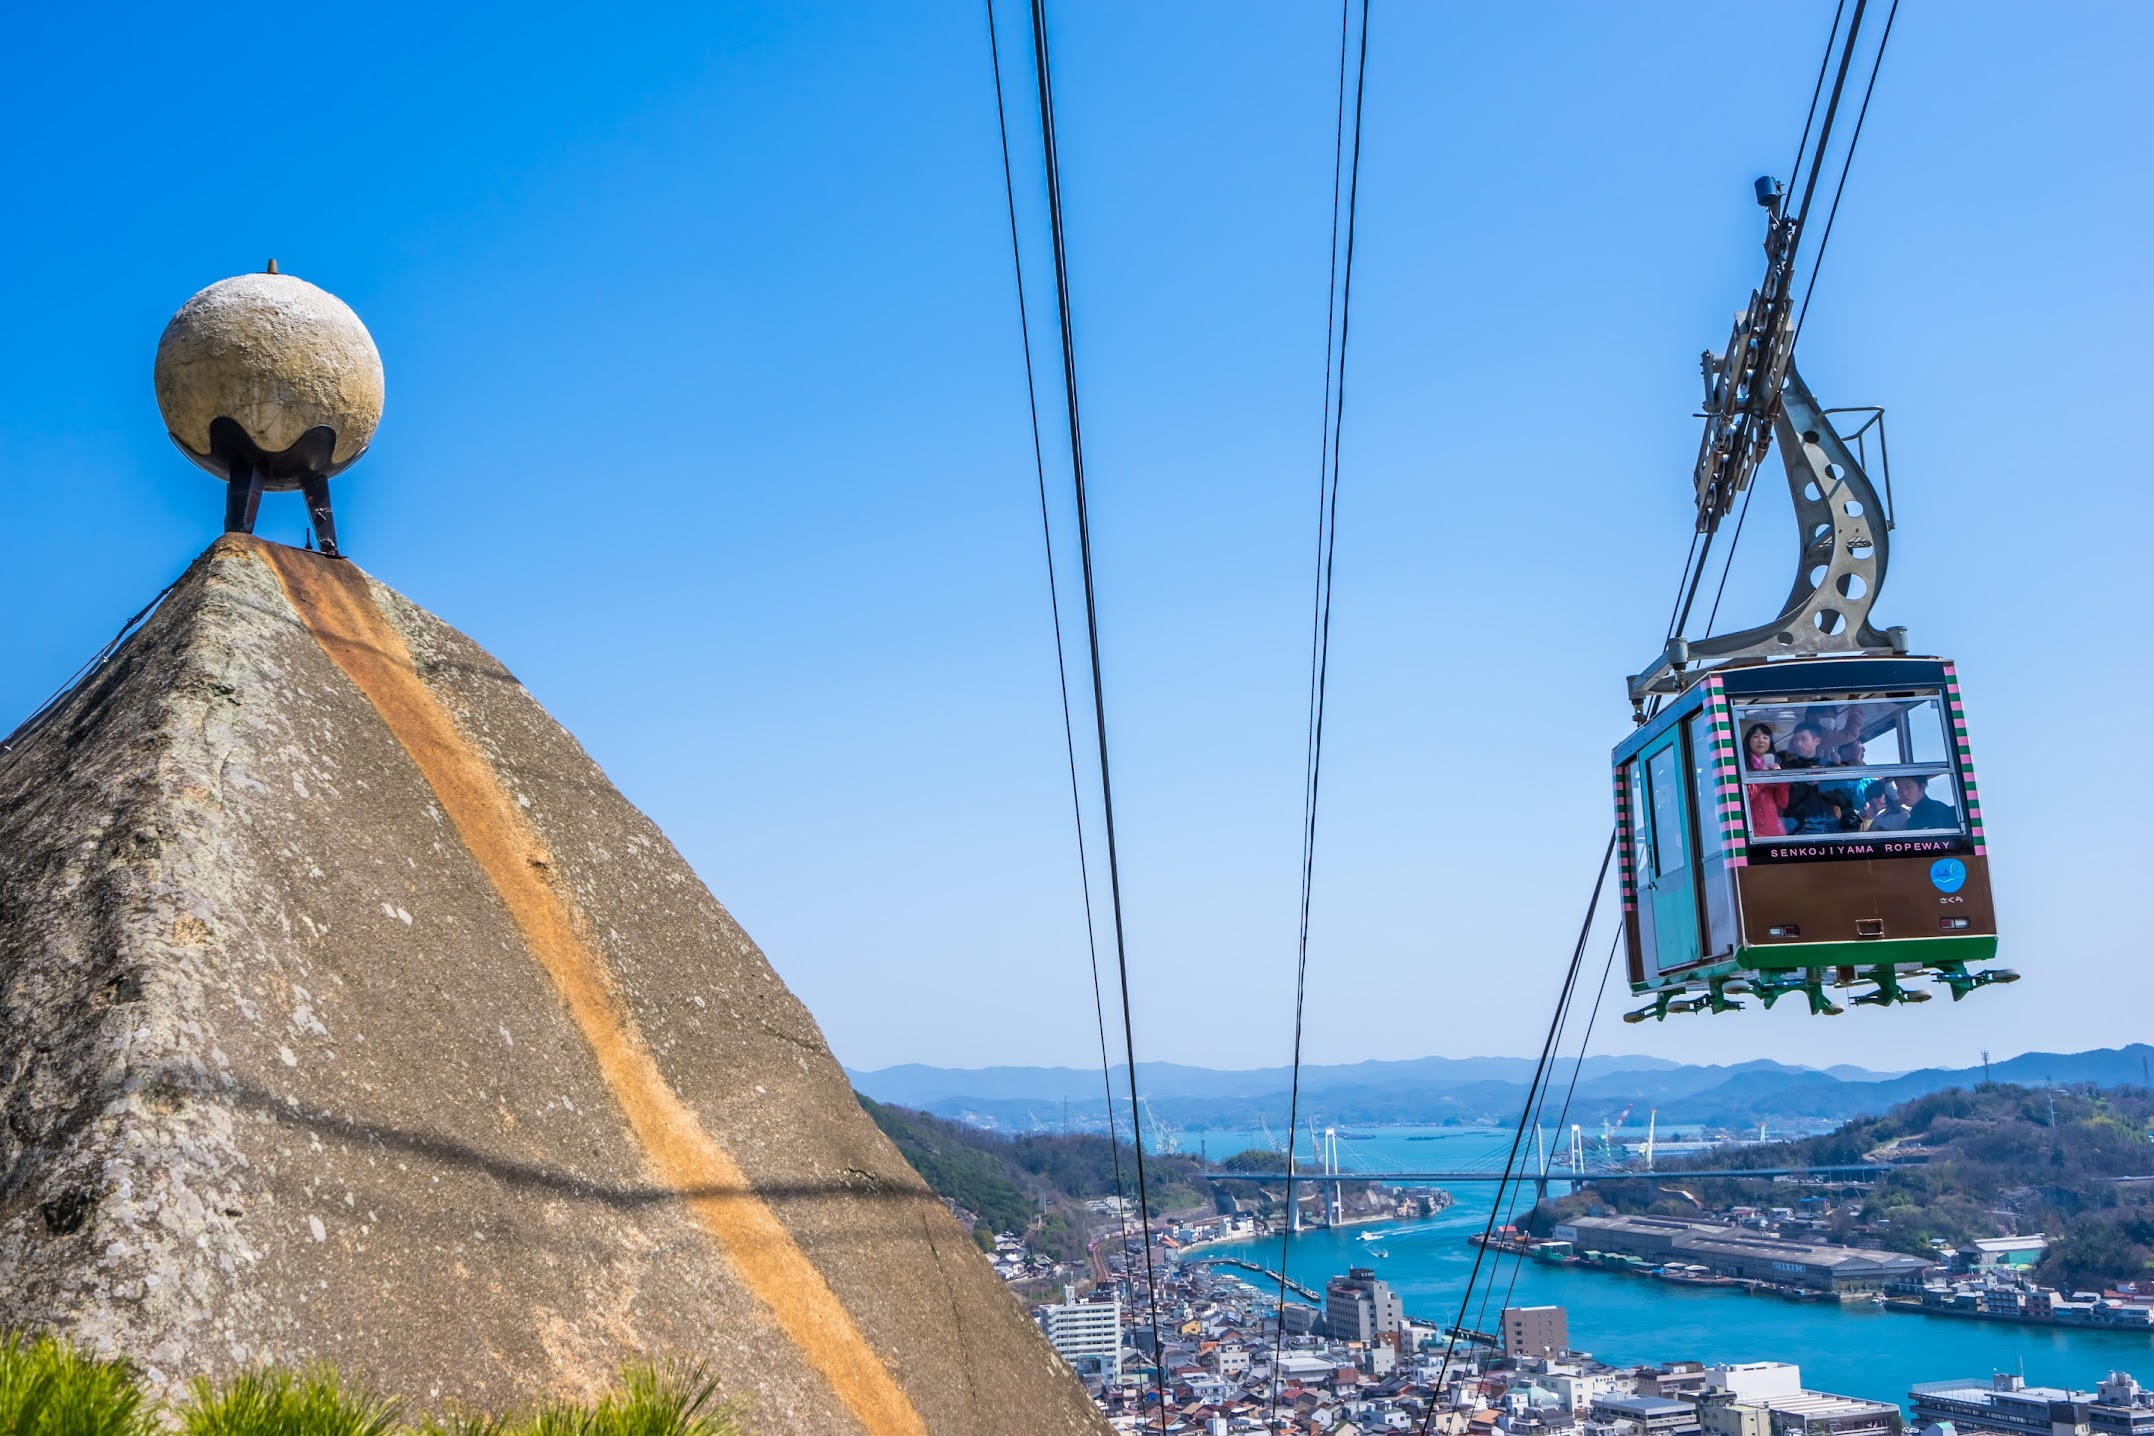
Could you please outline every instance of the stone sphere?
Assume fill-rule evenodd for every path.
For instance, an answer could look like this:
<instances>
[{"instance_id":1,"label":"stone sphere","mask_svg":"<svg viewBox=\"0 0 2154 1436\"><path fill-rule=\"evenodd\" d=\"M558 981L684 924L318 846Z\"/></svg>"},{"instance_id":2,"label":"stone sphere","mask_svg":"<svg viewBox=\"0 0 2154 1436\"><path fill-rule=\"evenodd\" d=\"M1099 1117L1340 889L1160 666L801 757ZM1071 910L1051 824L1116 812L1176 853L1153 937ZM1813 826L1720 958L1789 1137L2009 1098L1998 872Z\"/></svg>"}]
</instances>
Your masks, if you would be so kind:
<instances>
[{"instance_id":1,"label":"stone sphere","mask_svg":"<svg viewBox=\"0 0 2154 1436\"><path fill-rule=\"evenodd\" d=\"M224 279L196 293L173 315L159 342L153 373L158 403L171 437L197 464L229 482L236 463L253 465L270 489L296 489L305 478L332 476L362 455L375 431L385 398L381 357L364 325L345 303L311 283L273 271Z\"/></svg>"}]
</instances>

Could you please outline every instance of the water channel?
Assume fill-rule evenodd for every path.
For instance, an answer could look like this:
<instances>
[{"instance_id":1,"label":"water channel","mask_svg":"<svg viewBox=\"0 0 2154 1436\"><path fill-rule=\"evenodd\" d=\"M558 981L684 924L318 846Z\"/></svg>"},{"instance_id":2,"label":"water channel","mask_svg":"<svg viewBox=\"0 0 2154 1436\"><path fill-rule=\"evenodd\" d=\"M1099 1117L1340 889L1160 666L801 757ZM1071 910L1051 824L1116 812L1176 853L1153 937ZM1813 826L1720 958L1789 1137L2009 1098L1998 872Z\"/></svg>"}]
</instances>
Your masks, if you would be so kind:
<instances>
[{"instance_id":1,"label":"water channel","mask_svg":"<svg viewBox=\"0 0 2154 1436\"><path fill-rule=\"evenodd\" d=\"M1490 1332L1508 1291L1511 1304L1565 1306L1573 1345L1611 1363L1786 1361L1797 1363L1811 1388L1903 1403L1912 1383L2023 1372L2029 1383L2090 1388L2111 1369L2154 1380L2154 1335L1916 1315L1857 1304L1799 1303L1727 1289L1697 1289L1599 1270L1521 1262L1489 1253L1482 1273L1497 1275L1484 1313L1479 1296L1466 1325ZM1477 1253L1466 1237L1482 1229L1496 1192L1493 1182L1450 1186L1456 1203L1434 1219L1302 1232L1288 1240L1288 1275L1313 1287L1353 1266L1370 1266L1401 1295L1410 1317L1450 1325ZM1430 1170L1473 1167L1508 1150L1512 1134L1485 1128L1366 1128L1343 1145L1342 1164ZM1274 1236L1210 1249L1277 1267L1283 1239ZM1213 1160L1265 1142L1259 1133L1204 1133L1204 1143ZM1183 1146L1196 1146L1196 1134L1184 1134Z\"/></svg>"}]
</instances>

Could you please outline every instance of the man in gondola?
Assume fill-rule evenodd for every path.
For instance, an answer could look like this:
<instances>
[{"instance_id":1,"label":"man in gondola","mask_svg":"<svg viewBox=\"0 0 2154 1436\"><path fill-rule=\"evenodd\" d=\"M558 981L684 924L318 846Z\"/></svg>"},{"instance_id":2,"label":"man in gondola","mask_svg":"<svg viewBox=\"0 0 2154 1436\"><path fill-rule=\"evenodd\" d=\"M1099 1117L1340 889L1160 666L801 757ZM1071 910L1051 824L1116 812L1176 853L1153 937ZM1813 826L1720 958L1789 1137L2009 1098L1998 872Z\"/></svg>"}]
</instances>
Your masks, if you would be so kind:
<instances>
[{"instance_id":1,"label":"man in gondola","mask_svg":"<svg viewBox=\"0 0 2154 1436\"><path fill-rule=\"evenodd\" d=\"M1927 795L1927 780L1918 776L1903 775L1890 778L1883 786L1891 795L1882 801L1879 811L1865 822L1866 830L1901 831L1949 830L1958 827L1958 815L1952 806Z\"/></svg>"},{"instance_id":2,"label":"man in gondola","mask_svg":"<svg viewBox=\"0 0 2154 1436\"><path fill-rule=\"evenodd\" d=\"M1822 786L1816 783L1790 783L1783 816L1790 834L1824 834L1848 831L1853 826L1854 814L1841 790L1845 785ZM1806 721L1797 725L1790 733L1786 750L1778 755L1780 768L1791 770L1821 768L1819 753L1826 736L1820 725Z\"/></svg>"}]
</instances>

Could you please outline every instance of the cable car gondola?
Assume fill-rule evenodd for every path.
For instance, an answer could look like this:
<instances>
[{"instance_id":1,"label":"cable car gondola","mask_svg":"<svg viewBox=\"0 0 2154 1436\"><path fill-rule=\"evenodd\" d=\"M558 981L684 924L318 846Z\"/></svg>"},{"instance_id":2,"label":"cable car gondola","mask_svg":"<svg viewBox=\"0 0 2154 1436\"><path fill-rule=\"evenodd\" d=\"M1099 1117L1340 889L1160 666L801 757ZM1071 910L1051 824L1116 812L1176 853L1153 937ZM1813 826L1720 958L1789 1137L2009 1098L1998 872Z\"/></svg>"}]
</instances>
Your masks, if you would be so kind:
<instances>
[{"instance_id":1,"label":"cable car gondola","mask_svg":"<svg viewBox=\"0 0 2154 1436\"><path fill-rule=\"evenodd\" d=\"M1742 1006L1731 998L1751 992L1768 1005L1801 991L1815 1014L1842 1012L1826 989L1868 984L1852 1002L1877 1005L1930 1000L1906 980L1927 974L1959 997L2017 974L1973 966L1994 958L1998 941L1981 817L1955 666L1941 658L1910 655L1905 629L1873 629L1868 616L1885 579L1892 519L1854 450L1818 404L1794 367L1782 286L1794 223L1780 214L1777 185L1765 179L1757 190L1770 215L1768 285L1754 295L1723 356L1706 355L1707 427L1695 474L1700 532L1708 541L1772 442L1781 452L1801 533L1798 572L1787 603L1771 623L1699 641L1673 637L1656 663L1629 681L1638 729L1613 752L1620 876L1631 989L1654 999L1625 1020Z\"/></svg>"}]
</instances>

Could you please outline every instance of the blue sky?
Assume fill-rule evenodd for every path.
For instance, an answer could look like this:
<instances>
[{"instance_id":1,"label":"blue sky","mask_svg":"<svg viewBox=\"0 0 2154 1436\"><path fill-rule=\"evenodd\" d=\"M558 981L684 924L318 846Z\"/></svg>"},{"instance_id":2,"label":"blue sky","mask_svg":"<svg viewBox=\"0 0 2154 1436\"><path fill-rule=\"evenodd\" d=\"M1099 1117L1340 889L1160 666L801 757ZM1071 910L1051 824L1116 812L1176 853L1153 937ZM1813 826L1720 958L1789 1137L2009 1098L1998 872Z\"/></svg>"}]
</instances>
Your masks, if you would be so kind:
<instances>
[{"instance_id":1,"label":"blue sky","mask_svg":"<svg viewBox=\"0 0 2154 1436\"><path fill-rule=\"evenodd\" d=\"M982 9L974 4L466 8L363 7L11 9L1 23L10 342L0 349L0 711L24 714L216 533L222 493L164 438L148 380L158 330L194 289L272 257L353 304L384 352L390 399L374 452L335 485L341 527L356 559L496 652L669 834L770 954L849 1064L1086 1061L1095 1050ZM1699 349L1719 346L1759 272L1752 176L1786 172L1831 7L1378 4L1373 24L1308 1050L1314 1060L1532 1052L1608 825L1606 755L1628 728L1621 678L1653 656L1686 540ZM1899 1067L2145 1037L2144 846L2129 715L2146 711L2145 255L2151 11L2124 5L1909 4L1901 12L1800 357L1824 402L1889 406L1900 526L1878 618L1962 664L2015 989L1825 1022L1783 1010L1603 1032L1596 1049ZM1338 12L1320 5L1050 5L1140 1058L1267 1066L1287 1056ZM1747 623L1776 608L1794 543L1783 497L1752 516L1725 613ZM1035 132L1019 107L1019 190L1033 256L1045 261ZM1005 68L1022 100L1024 16L1004 10ZM268 501L261 532L297 541L297 497Z\"/></svg>"}]
</instances>

